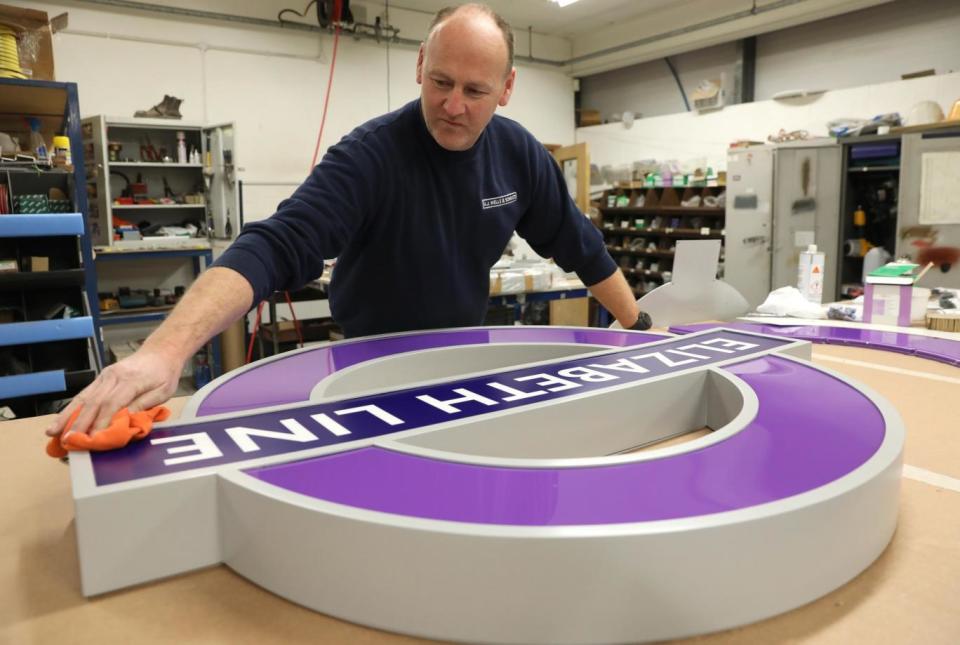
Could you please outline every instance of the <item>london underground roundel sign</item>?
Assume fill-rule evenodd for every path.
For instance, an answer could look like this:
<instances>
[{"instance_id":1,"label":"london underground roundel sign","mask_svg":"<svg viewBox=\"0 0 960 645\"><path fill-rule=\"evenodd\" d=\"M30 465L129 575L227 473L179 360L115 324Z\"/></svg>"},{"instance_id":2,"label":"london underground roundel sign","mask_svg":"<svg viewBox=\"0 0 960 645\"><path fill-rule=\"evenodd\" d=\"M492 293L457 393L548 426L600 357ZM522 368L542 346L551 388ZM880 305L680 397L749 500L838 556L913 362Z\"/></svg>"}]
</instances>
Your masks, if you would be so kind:
<instances>
[{"instance_id":1,"label":"london underground roundel sign","mask_svg":"<svg viewBox=\"0 0 960 645\"><path fill-rule=\"evenodd\" d=\"M149 438L116 452L72 455L71 464L83 589L88 596L221 562L272 592L323 613L377 628L443 640L535 643L636 642L704 633L756 621L810 602L855 577L884 550L895 528L904 428L892 406L864 388L810 363L807 342L721 328L678 337L625 331L547 327L511 327L446 330L390 335L323 345L265 360L216 380L193 397L179 421L158 426ZM705 427L714 431L685 443L643 451L630 449Z\"/></svg>"}]
</instances>

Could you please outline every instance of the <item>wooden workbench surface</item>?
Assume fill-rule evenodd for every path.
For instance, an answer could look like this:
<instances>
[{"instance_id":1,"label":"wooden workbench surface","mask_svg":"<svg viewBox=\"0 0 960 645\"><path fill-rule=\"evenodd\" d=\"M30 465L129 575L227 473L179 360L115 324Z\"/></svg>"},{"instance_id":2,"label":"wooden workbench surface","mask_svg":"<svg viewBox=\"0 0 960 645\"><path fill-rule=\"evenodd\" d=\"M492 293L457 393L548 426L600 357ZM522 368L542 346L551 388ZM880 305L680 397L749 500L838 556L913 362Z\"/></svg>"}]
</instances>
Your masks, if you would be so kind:
<instances>
[{"instance_id":1,"label":"wooden workbench surface","mask_svg":"<svg viewBox=\"0 0 960 645\"><path fill-rule=\"evenodd\" d=\"M5 447L0 456L0 643L197 643L406 643L422 641L354 625L304 609L261 589L221 566L89 599L81 595L67 466L44 455L42 430L48 417L0 423ZM807 606L756 624L691 640L698 643L907 643L960 643L960 423L957 408L960 391L960 369L900 355L869 350L815 345L814 361L868 386L892 402L904 418L907 434L899 527L889 547L873 565L850 583ZM177 400L170 405L178 412L184 401Z\"/></svg>"}]
</instances>

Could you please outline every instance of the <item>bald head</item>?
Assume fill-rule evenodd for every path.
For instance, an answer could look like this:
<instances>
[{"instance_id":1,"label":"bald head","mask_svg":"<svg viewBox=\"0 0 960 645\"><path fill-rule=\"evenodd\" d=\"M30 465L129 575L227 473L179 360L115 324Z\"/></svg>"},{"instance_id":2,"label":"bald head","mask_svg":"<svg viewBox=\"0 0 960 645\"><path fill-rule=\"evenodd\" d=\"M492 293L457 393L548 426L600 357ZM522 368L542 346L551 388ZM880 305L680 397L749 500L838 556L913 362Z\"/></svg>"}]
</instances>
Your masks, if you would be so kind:
<instances>
[{"instance_id":1,"label":"bald head","mask_svg":"<svg viewBox=\"0 0 960 645\"><path fill-rule=\"evenodd\" d=\"M438 11L430 25L425 43L428 46L436 34L449 24L468 29L475 34L480 36L496 34L498 38L502 40L505 57L504 75L511 73L514 62L514 37L510 25L487 5L479 3L469 3L461 5L446 7Z\"/></svg>"},{"instance_id":2,"label":"bald head","mask_svg":"<svg viewBox=\"0 0 960 645\"><path fill-rule=\"evenodd\" d=\"M451 151L465 151L475 144L494 115L496 109L507 105L513 89L516 73L512 65L512 36L506 23L484 5L470 4L451 9L445 9L438 14L418 55L416 80L421 86L421 106L427 129L440 146Z\"/></svg>"}]
</instances>

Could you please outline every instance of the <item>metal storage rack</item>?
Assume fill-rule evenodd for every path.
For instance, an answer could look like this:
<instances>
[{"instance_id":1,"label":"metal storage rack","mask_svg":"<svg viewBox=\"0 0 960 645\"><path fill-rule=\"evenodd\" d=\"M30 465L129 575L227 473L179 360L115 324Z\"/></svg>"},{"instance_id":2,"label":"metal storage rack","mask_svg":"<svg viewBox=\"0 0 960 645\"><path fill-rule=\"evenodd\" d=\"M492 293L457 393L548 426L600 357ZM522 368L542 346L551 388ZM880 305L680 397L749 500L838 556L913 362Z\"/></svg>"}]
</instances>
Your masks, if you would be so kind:
<instances>
[{"instance_id":1,"label":"metal storage rack","mask_svg":"<svg viewBox=\"0 0 960 645\"><path fill-rule=\"evenodd\" d=\"M240 231L240 192L235 165L234 128L232 124L206 125L179 120L99 116L83 119L83 136L89 171L88 190L92 196L91 219L101 276L100 291L111 291L122 275L123 286L147 290L162 287L160 274L181 273L184 286L213 263L212 240L230 240ZM160 322L174 306L169 305L99 312L103 325L112 329L111 339L139 332L131 327L121 333L120 326ZM121 219L138 226L144 219L157 226L174 226L189 222L197 227L199 235L192 237L173 237L147 234L140 239L124 239L116 228ZM178 162L178 133L182 133L188 153L197 149L200 161ZM208 356L217 373L221 372L220 341L217 337L208 348ZM156 274L154 279L147 276L151 270ZM132 237L141 237L139 229ZM186 272L187 260L192 271Z\"/></svg>"},{"instance_id":2,"label":"metal storage rack","mask_svg":"<svg viewBox=\"0 0 960 645\"><path fill-rule=\"evenodd\" d=\"M100 263L110 263L178 258L191 258L193 273L196 277L213 263L213 252L209 248L162 251L128 251L119 249L107 252L102 251L97 254L96 261ZM127 324L158 322L164 320L174 305L156 307L147 307L125 310L116 310L109 312L100 312L100 323L102 327ZM208 345L212 364L217 375L222 374L221 349L220 337L216 336Z\"/></svg>"},{"instance_id":3,"label":"metal storage rack","mask_svg":"<svg viewBox=\"0 0 960 645\"><path fill-rule=\"evenodd\" d=\"M893 257L898 248L897 239L901 168L901 135L868 135L841 140L843 149L842 192L839 217L839 270L836 276L837 293L840 298L853 298L860 294L863 284L864 252L859 252L863 240L870 246L884 247ZM866 215L866 225L857 225L854 214L861 206Z\"/></svg>"},{"instance_id":4,"label":"metal storage rack","mask_svg":"<svg viewBox=\"0 0 960 645\"><path fill-rule=\"evenodd\" d=\"M0 328L0 406L8 406L20 417L46 412L43 403L72 397L95 378L102 361L98 313L96 305L96 279L92 248L88 232L86 183L82 154L77 86L72 83L0 79L0 129L7 132L23 130L23 117L39 118L43 137L49 141L53 135L63 133L70 138L74 167L53 168L14 161L0 161L0 183L5 185L13 207L15 196L58 188L68 195L74 213L0 214L0 258L16 261L16 271L0 273L0 302L6 321ZM35 270L33 257L46 258L45 270ZM63 318L67 306L79 315Z\"/></svg>"},{"instance_id":5,"label":"metal storage rack","mask_svg":"<svg viewBox=\"0 0 960 645\"><path fill-rule=\"evenodd\" d=\"M239 230L239 193L235 168L234 129L232 124L205 125L177 120L98 116L83 119L84 150L88 165L89 190L93 197L91 205L92 238L96 247L113 247L140 250L209 246L210 238L231 239ZM175 225L185 222L195 223L199 231L198 236L190 238L147 236L140 240L117 239L116 228L118 218L136 223L147 218L155 225ZM178 163L178 133L183 133L187 151L199 151L200 162Z\"/></svg>"},{"instance_id":6,"label":"metal storage rack","mask_svg":"<svg viewBox=\"0 0 960 645\"><path fill-rule=\"evenodd\" d=\"M724 220L725 212L723 207L696 206L681 206L680 202L694 196L716 196L725 191L725 186L708 186L645 187L639 186L609 190L603 197L604 204L619 198L627 200L627 206L605 205L599 208L602 219L601 227L609 252L620 267L637 298L671 279L676 241L682 239L723 239ZM636 205L642 196L643 206Z\"/></svg>"}]
</instances>

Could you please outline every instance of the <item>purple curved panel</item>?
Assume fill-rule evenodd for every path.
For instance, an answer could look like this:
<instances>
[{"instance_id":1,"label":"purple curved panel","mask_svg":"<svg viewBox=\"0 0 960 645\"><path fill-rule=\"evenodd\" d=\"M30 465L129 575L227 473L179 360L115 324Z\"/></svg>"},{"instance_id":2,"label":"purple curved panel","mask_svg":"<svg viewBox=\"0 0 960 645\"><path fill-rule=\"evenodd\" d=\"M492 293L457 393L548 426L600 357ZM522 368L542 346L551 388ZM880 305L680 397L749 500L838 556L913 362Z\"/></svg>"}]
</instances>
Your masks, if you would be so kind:
<instances>
[{"instance_id":1,"label":"purple curved panel","mask_svg":"<svg viewBox=\"0 0 960 645\"><path fill-rule=\"evenodd\" d=\"M291 463L245 471L261 480L304 495L359 508L421 518L504 525L583 525L652 521L704 515L748 507L803 493L838 479L863 464L879 447L885 435L885 421L876 406L855 388L814 368L771 355L722 368L742 378L756 393L760 402L757 417L742 431L715 445L662 459L606 466L544 469L490 467L435 460L373 447ZM796 406L796 401L818 401L817 405Z\"/></svg>"},{"instance_id":2,"label":"purple curved panel","mask_svg":"<svg viewBox=\"0 0 960 645\"><path fill-rule=\"evenodd\" d=\"M449 330L339 342L265 362L234 376L209 392L199 406L195 416L200 417L292 403L307 401L312 390L320 381L335 372L359 363L396 354L419 350L466 345L501 343L556 343L589 344L613 347L626 347L663 340L665 336L596 328L503 327L499 328Z\"/></svg>"},{"instance_id":3,"label":"purple curved panel","mask_svg":"<svg viewBox=\"0 0 960 645\"><path fill-rule=\"evenodd\" d=\"M719 327L735 329L826 344L834 344L861 347L907 354L960 367L960 341L892 331L811 325L797 325L765 324L745 322L718 323L706 323L674 326L669 329L672 333L685 334Z\"/></svg>"}]
</instances>

